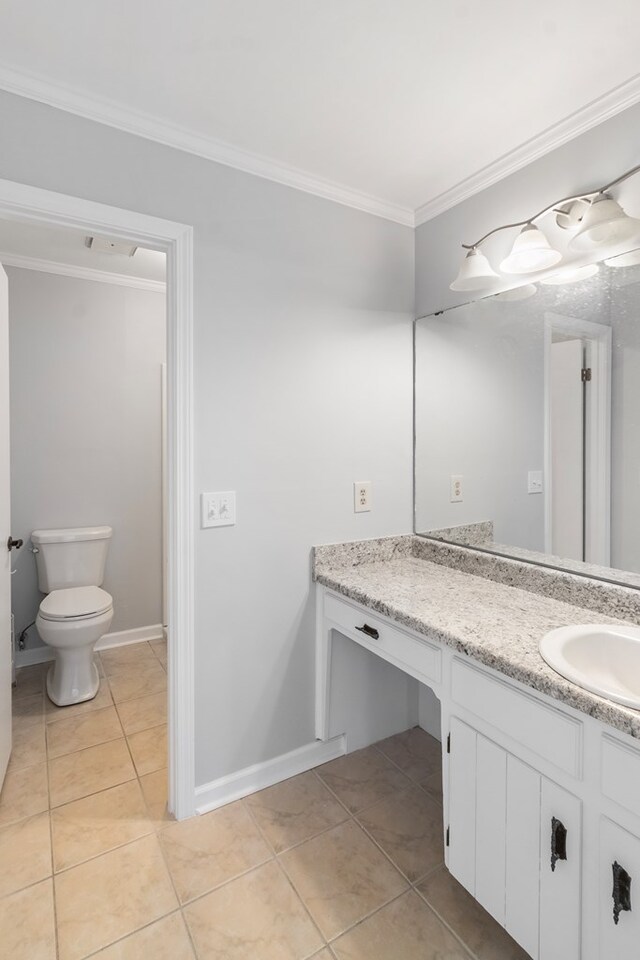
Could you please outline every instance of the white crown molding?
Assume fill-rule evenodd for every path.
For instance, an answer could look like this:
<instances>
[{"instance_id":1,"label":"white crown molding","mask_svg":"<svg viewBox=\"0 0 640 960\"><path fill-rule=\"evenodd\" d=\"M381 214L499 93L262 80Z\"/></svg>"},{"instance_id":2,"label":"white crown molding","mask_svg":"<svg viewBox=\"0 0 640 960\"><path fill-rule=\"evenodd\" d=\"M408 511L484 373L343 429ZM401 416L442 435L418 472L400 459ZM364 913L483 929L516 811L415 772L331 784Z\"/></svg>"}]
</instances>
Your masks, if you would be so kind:
<instances>
[{"instance_id":1,"label":"white crown molding","mask_svg":"<svg viewBox=\"0 0 640 960\"><path fill-rule=\"evenodd\" d=\"M640 101L640 73L542 132L442 193L423 204L416 210L415 225L419 226L524 167L534 161Z\"/></svg>"},{"instance_id":2,"label":"white crown molding","mask_svg":"<svg viewBox=\"0 0 640 960\"><path fill-rule=\"evenodd\" d=\"M166 293L166 286L165 282L112 273L82 266L63 263L8 253L0 251L0 263L5 266L9 266L81 279L107 283L154 292Z\"/></svg>"},{"instance_id":3,"label":"white crown molding","mask_svg":"<svg viewBox=\"0 0 640 960\"><path fill-rule=\"evenodd\" d=\"M42 77L1 66L0 71L0 89L112 127L281 184L403 225L414 226L414 210L369 195L307 173L297 168L279 162L273 159L194 132L141 112L135 111L114 102L83 94L66 86L50 82Z\"/></svg>"}]
</instances>

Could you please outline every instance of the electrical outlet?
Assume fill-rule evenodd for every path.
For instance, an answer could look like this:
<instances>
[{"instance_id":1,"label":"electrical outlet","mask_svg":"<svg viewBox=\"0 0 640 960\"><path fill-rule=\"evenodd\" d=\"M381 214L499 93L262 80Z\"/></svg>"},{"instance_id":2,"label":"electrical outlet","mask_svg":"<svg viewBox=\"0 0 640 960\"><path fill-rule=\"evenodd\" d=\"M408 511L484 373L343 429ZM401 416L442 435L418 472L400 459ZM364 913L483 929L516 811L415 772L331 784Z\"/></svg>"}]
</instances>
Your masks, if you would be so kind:
<instances>
[{"instance_id":1,"label":"electrical outlet","mask_svg":"<svg viewBox=\"0 0 640 960\"><path fill-rule=\"evenodd\" d=\"M354 482L354 512L369 512L372 508L372 485L371 481Z\"/></svg>"},{"instance_id":2,"label":"electrical outlet","mask_svg":"<svg viewBox=\"0 0 640 960\"><path fill-rule=\"evenodd\" d=\"M451 475L450 480L450 501L451 503L463 501L463 479L462 475Z\"/></svg>"},{"instance_id":3,"label":"electrical outlet","mask_svg":"<svg viewBox=\"0 0 640 960\"><path fill-rule=\"evenodd\" d=\"M203 528L233 525L236 523L236 498L235 491L225 491L227 492L201 493L201 527Z\"/></svg>"}]
</instances>

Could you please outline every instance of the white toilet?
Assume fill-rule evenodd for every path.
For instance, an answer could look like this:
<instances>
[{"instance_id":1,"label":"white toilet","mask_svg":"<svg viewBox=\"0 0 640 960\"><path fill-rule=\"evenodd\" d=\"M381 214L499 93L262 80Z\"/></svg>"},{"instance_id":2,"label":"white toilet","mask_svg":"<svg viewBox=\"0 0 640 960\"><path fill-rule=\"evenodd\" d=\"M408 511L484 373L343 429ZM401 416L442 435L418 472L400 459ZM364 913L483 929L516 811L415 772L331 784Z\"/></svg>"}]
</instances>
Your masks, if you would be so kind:
<instances>
[{"instance_id":1,"label":"white toilet","mask_svg":"<svg viewBox=\"0 0 640 960\"><path fill-rule=\"evenodd\" d=\"M93 654L95 643L109 630L113 617L113 603L111 595L99 588L104 578L104 569L112 530L108 525L80 528L36 530L31 535L37 568L39 589L48 595L41 602L36 622L38 633L44 642L55 649L55 660L48 672L46 684L49 698L59 707L91 700L99 690L99 677Z\"/></svg>"}]
</instances>

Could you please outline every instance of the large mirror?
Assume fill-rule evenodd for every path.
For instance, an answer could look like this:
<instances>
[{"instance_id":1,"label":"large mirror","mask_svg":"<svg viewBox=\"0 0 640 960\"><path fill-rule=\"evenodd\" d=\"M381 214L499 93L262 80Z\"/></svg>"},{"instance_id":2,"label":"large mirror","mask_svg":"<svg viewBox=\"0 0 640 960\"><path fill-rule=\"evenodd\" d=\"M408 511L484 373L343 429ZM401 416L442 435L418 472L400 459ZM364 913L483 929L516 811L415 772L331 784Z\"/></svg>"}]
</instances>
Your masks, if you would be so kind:
<instances>
[{"instance_id":1,"label":"large mirror","mask_svg":"<svg viewBox=\"0 0 640 960\"><path fill-rule=\"evenodd\" d=\"M640 586L640 251L583 268L581 279L562 271L547 280L416 320L415 329L415 533L608 579Z\"/></svg>"}]
</instances>

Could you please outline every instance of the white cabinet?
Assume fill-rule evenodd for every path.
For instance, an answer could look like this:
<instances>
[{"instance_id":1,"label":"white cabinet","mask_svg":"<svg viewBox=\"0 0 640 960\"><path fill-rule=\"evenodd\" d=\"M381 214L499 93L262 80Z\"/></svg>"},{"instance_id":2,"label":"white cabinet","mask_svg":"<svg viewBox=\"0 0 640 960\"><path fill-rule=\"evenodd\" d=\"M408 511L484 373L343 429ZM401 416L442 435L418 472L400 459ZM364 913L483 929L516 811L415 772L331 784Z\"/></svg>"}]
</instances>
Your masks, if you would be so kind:
<instances>
[{"instance_id":1,"label":"white cabinet","mask_svg":"<svg viewBox=\"0 0 640 960\"><path fill-rule=\"evenodd\" d=\"M599 893L600 957L610 960L633 960L640 955L640 839L607 818L603 817L600 824Z\"/></svg>"},{"instance_id":2,"label":"white cabinet","mask_svg":"<svg viewBox=\"0 0 640 960\"><path fill-rule=\"evenodd\" d=\"M580 960L581 801L457 718L452 716L449 763L449 869L454 876L535 960Z\"/></svg>"}]
</instances>

